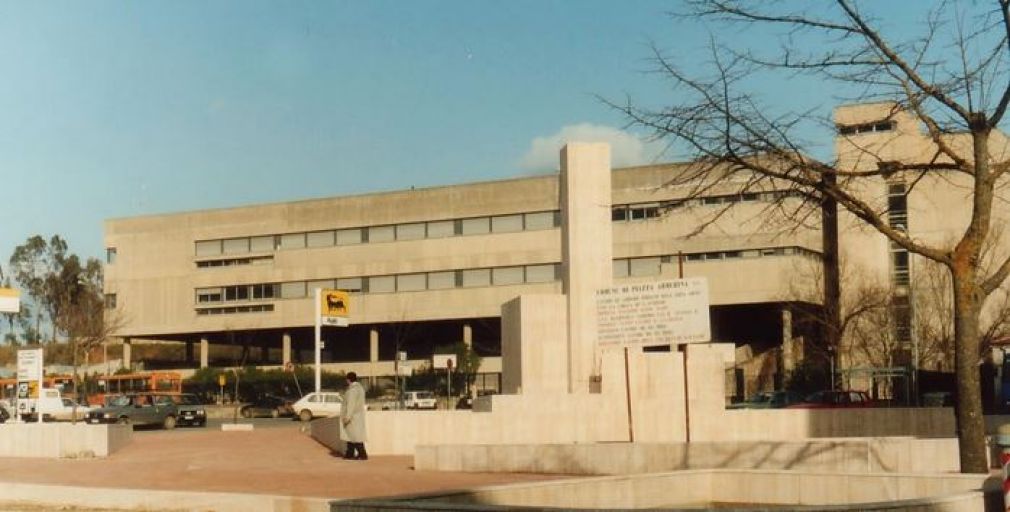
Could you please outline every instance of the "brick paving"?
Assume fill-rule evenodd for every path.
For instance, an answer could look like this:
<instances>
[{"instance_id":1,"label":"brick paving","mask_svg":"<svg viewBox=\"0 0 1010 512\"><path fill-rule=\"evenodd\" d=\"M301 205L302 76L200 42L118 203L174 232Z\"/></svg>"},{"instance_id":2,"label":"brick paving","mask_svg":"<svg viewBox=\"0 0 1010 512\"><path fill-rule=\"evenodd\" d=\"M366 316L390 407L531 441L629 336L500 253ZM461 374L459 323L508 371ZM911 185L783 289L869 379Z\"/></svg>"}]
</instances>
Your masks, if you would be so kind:
<instances>
[{"instance_id":1,"label":"brick paving","mask_svg":"<svg viewBox=\"0 0 1010 512\"><path fill-rule=\"evenodd\" d=\"M9 482L119 488L224 492L335 498L356 498L432 492L481 486L558 478L546 475L470 473L416 471L412 469L412 456L375 456L367 461L346 461L331 454L329 450L295 427L257 429L251 432L225 432L209 428L135 433L131 443L107 459L67 460L0 458L0 482Z\"/></svg>"}]
</instances>

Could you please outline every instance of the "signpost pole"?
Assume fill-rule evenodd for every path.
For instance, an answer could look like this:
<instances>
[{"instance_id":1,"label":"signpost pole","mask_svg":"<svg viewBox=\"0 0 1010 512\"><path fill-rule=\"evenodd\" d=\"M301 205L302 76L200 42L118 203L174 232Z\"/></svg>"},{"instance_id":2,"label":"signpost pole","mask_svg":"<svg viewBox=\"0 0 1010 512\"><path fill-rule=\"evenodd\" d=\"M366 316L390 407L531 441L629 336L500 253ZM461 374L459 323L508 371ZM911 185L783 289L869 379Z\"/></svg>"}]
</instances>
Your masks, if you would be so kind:
<instances>
[{"instance_id":1,"label":"signpost pole","mask_svg":"<svg viewBox=\"0 0 1010 512\"><path fill-rule=\"evenodd\" d=\"M314 333L315 379L315 390L317 393L321 391L321 319L322 313L321 309L322 291L320 288L316 288L314 293L315 297Z\"/></svg>"},{"instance_id":2,"label":"signpost pole","mask_svg":"<svg viewBox=\"0 0 1010 512\"><path fill-rule=\"evenodd\" d=\"M37 366L38 364L37 375L37 395L35 405L37 417L37 423L41 425L43 422L43 414L41 406L42 402L42 396L44 392L43 388L44 382L43 375L44 371L43 355L42 349L38 349Z\"/></svg>"},{"instance_id":3,"label":"signpost pole","mask_svg":"<svg viewBox=\"0 0 1010 512\"><path fill-rule=\"evenodd\" d=\"M623 348L624 361L626 396L627 410L629 437L629 442L634 442L633 414L631 396L629 365L629 350L627 346Z\"/></svg>"},{"instance_id":4,"label":"signpost pole","mask_svg":"<svg viewBox=\"0 0 1010 512\"><path fill-rule=\"evenodd\" d=\"M451 403L452 399L452 375L453 365L451 359L447 361L447 403ZM448 409L452 406L447 406Z\"/></svg>"}]
</instances>

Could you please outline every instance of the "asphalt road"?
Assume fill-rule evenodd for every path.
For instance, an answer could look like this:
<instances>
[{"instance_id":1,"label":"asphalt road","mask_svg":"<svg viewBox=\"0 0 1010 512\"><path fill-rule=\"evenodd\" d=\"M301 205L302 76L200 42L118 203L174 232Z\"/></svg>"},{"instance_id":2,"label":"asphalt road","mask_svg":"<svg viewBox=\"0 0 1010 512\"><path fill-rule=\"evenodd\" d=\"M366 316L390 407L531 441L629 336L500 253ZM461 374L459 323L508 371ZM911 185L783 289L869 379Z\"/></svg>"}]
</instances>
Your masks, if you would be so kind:
<instances>
[{"instance_id":1,"label":"asphalt road","mask_svg":"<svg viewBox=\"0 0 1010 512\"><path fill-rule=\"evenodd\" d=\"M300 430L304 427L307 431L308 425L291 418L256 418L248 419L239 417L237 423L242 424L252 424L255 430L264 429L280 429L287 428L295 430ZM229 423L233 423L233 419L222 419L210 418L205 427L183 426L177 426L175 430L181 431L220 430L222 424ZM145 435L152 432L163 432L162 428L155 426L134 426L134 434Z\"/></svg>"}]
</instances>

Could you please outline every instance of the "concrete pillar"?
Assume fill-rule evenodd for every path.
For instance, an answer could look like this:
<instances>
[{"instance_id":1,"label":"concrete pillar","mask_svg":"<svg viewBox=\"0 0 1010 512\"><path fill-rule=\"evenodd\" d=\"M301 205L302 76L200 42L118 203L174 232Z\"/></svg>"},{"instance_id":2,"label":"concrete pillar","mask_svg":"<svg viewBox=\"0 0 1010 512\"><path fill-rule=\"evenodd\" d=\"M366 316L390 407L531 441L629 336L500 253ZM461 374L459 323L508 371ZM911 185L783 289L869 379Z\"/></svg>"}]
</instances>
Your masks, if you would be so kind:
<instances>
[{"instance_id":1,"label":"concrete pillar","mask_svg":"<svg viewBox=\"0 0 1010 512\"><path fill-rule=\"evenodd\" d=\"M287 365L292 362L291 357L291 335L288 333L284 333L282 336L282 365Z\"/></svg>"},{"instance_id":2,"label":"concrete pillar","mask_svg":"<svg viewBox=\"0 0 1010 512\"><path fill-rule=\"evenodd\" d=\"M472 348L473 344L473 339L472 326L469 324L463 324L463 337L462 341L467 347Z\"/></svg>"},{"instance_id":3,"label":"concrete pillar","mask_svg":"<svg viewBox=\"0 0 1010 512\"><path fill-rule=\"evenodd\" d=\"M200 338L200 369L209 367L209 342L208 338L204 336Z\"/></svg>"},{"instance_id":4,"label":"concrete pillar","mask_svg":"<svg viewBox=\"0 0 1010 512\"><path fill-rule=\"evenodd\" d=\"M122 355L122 367L128 370L131 369L131 356L132 340L128 337L124 337L122 341L123 341Z\"/></svg>"},{"instance_id":5,"label":"concrete pillar","mask_svg":"<svg viewBox=\"0 0 1010 512\"><path fill-rule=\"evenodd\" d=\"M563 293L567 295L568 353L568 392L579 393L599 390L600 358L597 342L595 293L597 289L612 286L611 175L609 145L604 143L570 143L561 150L560 205L562 220L562 249Z\"/></svg>"},{"instance_id":6,"label":"concrete pillar","mask_svg":"<svg viewBox=\"0 0 1010 512\"><path fill-rule=\"evenodd\" d=\"M791 311L788 307L784 307L781 312L782 332L782 367L780 371L785 374L792 372L795 368L796 364L796 355L794 351L792 332L792 315Z\"/></svg>"},{"instance_id":7,"label":"concrete pillar","mask_svg":"<svg viewBox=\"0 0 1010 512\"><path fill-rule=\"evenodd\" d=\"M370 385L375 386L376 382L376 378L378 371L379 351L379 334L378 330L373 328L369 332L369 343L370 379Z\"/></svg>"}]
</instances>

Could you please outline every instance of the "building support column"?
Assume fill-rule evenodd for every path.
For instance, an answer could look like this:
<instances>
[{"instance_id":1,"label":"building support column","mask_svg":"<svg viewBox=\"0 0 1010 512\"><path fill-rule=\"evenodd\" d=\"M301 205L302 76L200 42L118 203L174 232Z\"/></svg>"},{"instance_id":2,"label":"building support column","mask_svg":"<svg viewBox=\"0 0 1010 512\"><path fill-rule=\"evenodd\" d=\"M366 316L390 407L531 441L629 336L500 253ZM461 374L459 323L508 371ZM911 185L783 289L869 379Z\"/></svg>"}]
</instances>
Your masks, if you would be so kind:
<instances>
[{"instance_id":1,"label":"building support column","mask_svg":"<svg viewBox=\"0 0 1010 512\"><path fill-rule=\"evenodd\" d=\"M472 326L466 322L463 326L463 337L462 342L468 347L472 349L473 343L473 335Z\"/></svg>"},{"instance_id":2,"label":"building support column","mask_svg":"<svg viewBox=\"0 0 1010 512\"><path fill-rule=\"evenodd\" d=\"M378 330L373 328L369 332L369 351L370 355L369 359L370 363L370 376L369 380L371 388L375 386L378 372L379 348L379 334Z\"/></svg>"},{"instance_id":3,"label":"building support column","mask_svg":"<svg viewBox=\"0 0 1010 512\"><path fill-rule=\"evenodd\" d=\"M122 351L122 356L121 367L127 369L127 370L131 369L131 364L132 340L128 337L124 337L122 340L123 344Z\"/></svg>"},{"instance_id":4,"label":"building support column","mask_svg":"<svg viewBox=\"0 0 1010 512\"><path fill-rule=\"evenodd\" d=\"M200 338L200 369L207 368L209 365L209 339L205 336Z\"/></svg>"},{"instance_id":5,"label":"building support column","mask_svg":"<svg viewBox=\"0 0 1010 512\"><path fill-rule=\"evenodd\" d=\"M291 337L290 333L283 333L282 338L282 365L286 366L292 362L291 355Z\"/></svg>"}]
</instances>

